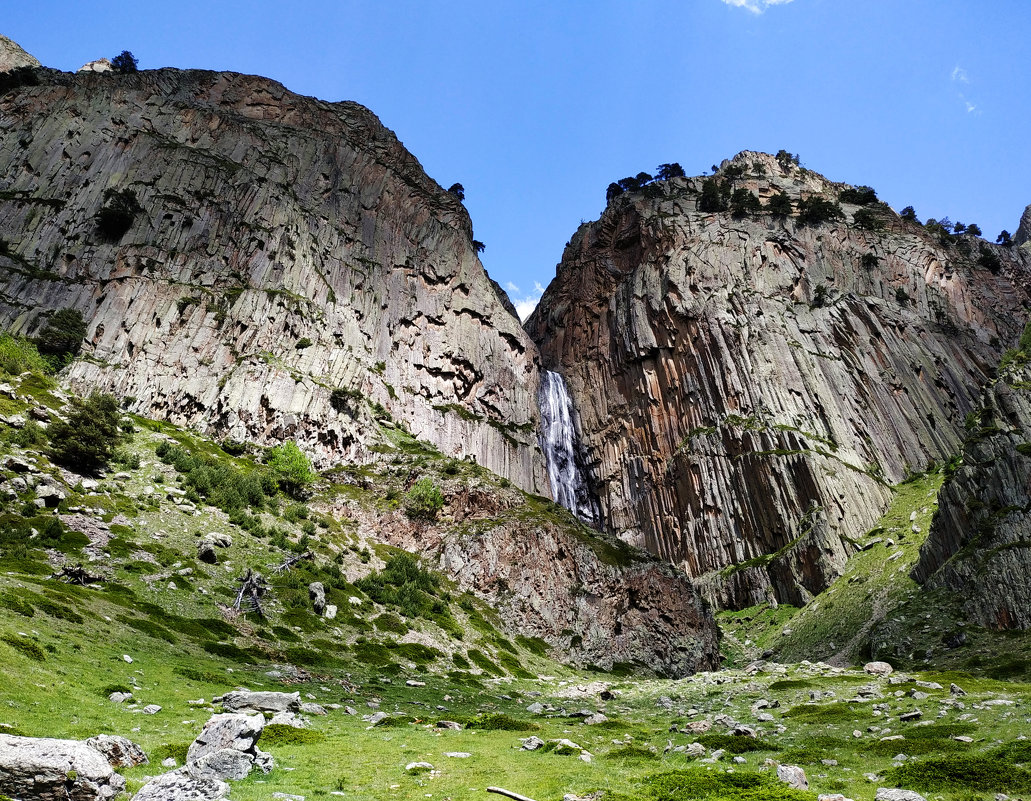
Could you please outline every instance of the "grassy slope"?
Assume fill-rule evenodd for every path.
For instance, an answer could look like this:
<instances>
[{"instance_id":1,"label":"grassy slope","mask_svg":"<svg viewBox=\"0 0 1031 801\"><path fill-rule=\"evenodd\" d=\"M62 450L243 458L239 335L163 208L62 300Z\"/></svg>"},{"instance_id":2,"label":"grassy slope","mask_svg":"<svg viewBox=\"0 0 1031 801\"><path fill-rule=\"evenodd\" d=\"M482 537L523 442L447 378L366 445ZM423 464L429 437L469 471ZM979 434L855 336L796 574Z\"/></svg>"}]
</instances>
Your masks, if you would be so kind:
<instances>
[{"instance_id":1,"label":"grassy slope","mask_svg":"<svg viewBox=\"0 0 1031 801\"><path fill-rule=\"evenodd\" d=\"M678 681L636 680L577 673L548 660L537 642L503 637L490 610L469 598L450 598L444 584L436 594L449 616L405 618L398 609L375 604L355 584L358 574L381 566L390 551L363 537L351 520L323 518L314 502L305 519L284 499L263 514L260 536L230 523L224 513L199 504L195 512L167 498L178 477L153 454L164 436L245 472L256 467L187 432L141 420L129 448L141 461L122 478L108 477L94 491L75 490L61 507L88 507L116 526L103 558L87 566L108 576L99 588L79 588L52 579L44 552L5 548L0 555L0 726L23 734L80 738L103 732L127 735L143 745L156 764L127 771L131 790L158 771L160 758L182 753L213 710L210 698L231 688L298 690L313 701L405 714L411 722L373 729L339 709L313 719L308 742L264 741L279 761L275 772L234 784L236 801L270 800L273 793L369 799L483 797L486 785L502 785L542 801L601 788L609 798L788 798L780 789L733 790L726 782L760 774L767 758L803 763L814 790L870 800L878 785L861 778L865 772L887 773L897 752L918 755L990 754L998 742L1013 742L1026 726L1030 686L955 675L937 677L944 685L955 679L969 691L966 711L938 704L948 690L918 701L906 694L914 684L892 685L804 664L752 675L736 670ZM844 579L815 601L822 613L778 609L793 634L761 630L764 613L726 622L739 636L765 647L775 641L813 658L827 637L839 649L876 600L907 603L912 589L900 571L915 555L916 536L890 530L910 527L908 509L928 505L937 478L929 477L903 487L883 534L901 542L905 557L888 563L883 545L860 554ZM473 466L446 460L400 433L384 465L338 472L320 500L327 507L343 497L372 509L392 510L401 501L399 476L414 469L433 472L440 479L498 481ZM244 566L267 569L309 546L319 557L276 580L267 621L222 615ZM700 741L712 748L726 744L718 738L669 731L723 713L760 729L759 744L736 737L726 743L757 748L743 753L744 764L704 764L664 748ZM531 732L495 730L438 731L431 725L437 718L464 720L495 710L532 723L542 739L569 737L595 754L591 764L559 753L521 752L518 740ZM305 609L307 581L322 580L342 610L336 621L317 619ZM215 567L194 559L198 533L229 532L234 540ZM533 716L524 709L537 700L568 711L603 709L612 722L592 728L567 715ZM11 379L19 394L56 409L62 400L42 379ZM53 470L37 447L20 448L13 429L0 428L3 450L38 459L45 472ZM899 724L896 715L916 707L955 729ZM72 562L84 560L82 536L66 535L49 544ZM611 682L617 697L603 702L595 692L577 693L577 686L599 678ZM876 700L840 705L863 684L878 684ZM403 770L407 762L431 761L440 773L411 776ZM114 688L132 689L137 705L116 705L106 698ZM758 722L752 706L759 699L775 703L772 721ZM291 662L306 669L296 681L267 675ZM1014 698L1020 706L972 707L980 700L998 696ZM28 403L0 396L0 415L24 411ZM473 650L481 653L497 679L467 664ZM885 727L908 738L884 744L870 726ZM696 774L670 774L687 768L720 778L708 791ZM23 510L31 492L5 502L9 515ZM1021 753L988 761L1005 767L1028 756ZM943 797L965 800L970 794L958 784ZM807 704L814 691L834 694L813 708ZM959 731L975 739L969 746L948 738ZM993 790L1012 790L1002 772ZM889 703L888 714L875 715L873 703ZM147 703L163 707L154 716L141 713ZM444 756L444 752L469 752L469 759ZM407 687L406 679L425 681L426 687ZM406 646L425 643L440 653Z\"/></svg>"}]
</instances>

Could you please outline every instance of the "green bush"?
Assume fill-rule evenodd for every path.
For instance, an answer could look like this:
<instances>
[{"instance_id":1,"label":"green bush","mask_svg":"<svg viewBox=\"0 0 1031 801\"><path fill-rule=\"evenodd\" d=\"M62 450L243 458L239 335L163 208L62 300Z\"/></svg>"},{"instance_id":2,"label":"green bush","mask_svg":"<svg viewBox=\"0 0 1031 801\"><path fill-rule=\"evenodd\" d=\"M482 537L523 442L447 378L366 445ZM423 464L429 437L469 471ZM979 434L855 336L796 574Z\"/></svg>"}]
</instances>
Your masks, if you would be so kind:
<instances>
[{"instance_id":1,"label":"green bush","mask_svg":"<svg viewBox=\"0 0 1031 801\"><path fill-rule=\"evenodd\" d=\"M877 194L875 190L868 186L853 187L842 190L839 194L839 201L862 206L878 202Z\"/></svg>"},{"instance_id":2,"label":"green bush","mask_svg":"<svg viewBox=\"0 0 1031 801\"><path fill-rule=\"evenodd\" d=\"M939 758L917 761L910 761L886 771L885 778L893 786L915 789L919 791L954 791L960 788L981 792L1001 792L1010 793L1031 791L1031 773L996 757L981 755L954 755Z\"/></svg>"},{"instance_id":3,"label":"green bush","mask_svg":"<svg viewBox=\"0 0 1031 801\"><path fill-rule=\"evenodd\" d=\"M56 462L79 472L94 472L108 464L122 438L119 428L120 413L117 401L112 395L94 392L85 399L74 399L67 421L59 420L51 424L48 430L51 442L50 456Z\"/></svg>"},{"instance_id":4,"label":"green bush","mask_svg":"<svg viewBox=\"0 0 1031 801\"><path fill-rule=\"evenodd\" d=\"M519 732L536 731L539 727L534 723L517 719L503 713L480 713L467 723L467 728L472 729L503 731L514 731Z\"/></svg>"},{"instance_id":5,"label":"green bush","mask_svg":"<svg viewBox=\"0 0 1031 801\"><path fill-rule=\"evenodd\" d=\"M728 207L731 191L729 182L709 178L703 181L698 202L698 210L707 213L724 212Z\"/></svg>"},{"instance_id":6,"label":"green bush","mask_svg":"<svg viewBox=\"0 0 1031 801\"><path fill-rule=\"evenodd\" d=\"M397 609L407 618L421 617L432 620L452 620L445 598L437 597L440 592L440 577L423 569L413 555L402 552L390 556L382 570L368 575L356 582L357 587L376 603Z\"/></svg>"},{"instance_id":7,"label":"green bush","mask_svg":"<svg viewBox=\"0 0 1031 801\"><path fill-rule=\"evenodd\" d=\"M289 441L271 449L268 456L267 463L272 475L281 489L293 497L300 497L309 485L315 481L315 475L312 470L311 463L295 442Z\"/></svg>"},{"instance_id":8,"label":"green bush","mask_svg":"<svg viewBox=\"0 0 1031 801\"><path fill-rule=\"evenodd\" d=\"M733 216L738 217L742 217L751 214L756 214L762 210L762 206L757 196L749 190L743 188L739 188L734 190L729 202L729 208Z\"/></svg>"},{"instance_id":9,"label":"green bush","mask_svg":"<svg viewBox=\"0 0 1031 801\"><path fill-rule=\"evenodd\" d=\"M49 365L40 354L35 344L30 339L14 336L9 333L1 333L0 338L0 370L9 375L18 375L27 371L43 373L48 371Z\"/></svg>"},{"instance_id":10,"label":"green bush","mask_svg":"<svg viewBox=\"0 0 1031 801\"><path fill-rule=\"evenodd\" d=\"M249 508L262 509L266 507L268 496L275 493L274 481L264 482L262 476L256 472L244 473L230 464L202 455L195 455L182 447L163 440L156 448L156 455L164 462L173 466L183 477L183 484L195 500L202 499L231 515L231 521L253 531L258 521L249 517L240 517L242 511Z\"/></svg>"},{"instance_id":11,"label":"green bush","mask_svg":"<svg viewBox=\"0 0 1031 801\"><path fill-rule=\"evenodd\" d=\"M798 203L798 221L804 225L816 225L844 217L843 212L838 204L817 195L800 199Z\"/></svg>"},{"instance_id":12,"label":"green bush","mask_svg":"<svg viewBox=\"0 0 1031 801\"><path fill-rule=\"evenodd\" d=\"M135 191L131 189L117 190L110 188L104 192L104 206L95 214L95 220L98 230L104 238L110 241L119 241L131 227L137 214L143 210L138 201Z\"/></svg>"},{"instance_id":13,"label":"green bush","mask_svg":"<svg viewBox=\"0 0 1031 801\"><path fill-rule=\"evenodd\" d=\"M55 311L33 342L51 369L60 369L73 359L79 352L88 328L80 311L70 308Z\"/></svg>"},{"instance_id":14,"label":"green bush","mask_svg":"<svg viewBox=\"0 0 1031 801\"><path fill-rule=\"evenodd\" d=\"M718 799L722 801L811 801L812 794L792 789L768 773L736 772L732 773L712 772L699 768L693 768L660 774L647 778L644 783L650 797L658 801L692 801L696 799Z\"/></svg>"},{"instance_id":15,"label":"green bush","mask_svg":"<svg viewBox=\"0 0 1031 801\"><path fill-rule=\"evenodd\" d=\"M404 508L408 517L432 520L436 519L437 515L444 505L444 496L439 487L429 478L422 478L417 481L406 494Z\"/></svg>"},{"instance_id":16,"label":"green bush","mask_svg":"<svg viewBox=\"0 0 1031 801\"><path fill-rule=\"evenodd\" d=\"M769 198L765 206L765 211L770 214L777 216L788 216L792 214L794 210L793 204L787 194L783 192L778 192Z\"/></svg>"},{"instance_id":17,"label":"green bush","mask_svg":"<svg viewBox=\"0 0 1031 801\"><path fill-rule=\"evenodd\" d=\"M739 754L751 752L778 750L779 746L774 742L746 736L712 733L697 736L697 741L708 749L712 750L721 749L733 754Z\"/></svg>"}]
</instances>

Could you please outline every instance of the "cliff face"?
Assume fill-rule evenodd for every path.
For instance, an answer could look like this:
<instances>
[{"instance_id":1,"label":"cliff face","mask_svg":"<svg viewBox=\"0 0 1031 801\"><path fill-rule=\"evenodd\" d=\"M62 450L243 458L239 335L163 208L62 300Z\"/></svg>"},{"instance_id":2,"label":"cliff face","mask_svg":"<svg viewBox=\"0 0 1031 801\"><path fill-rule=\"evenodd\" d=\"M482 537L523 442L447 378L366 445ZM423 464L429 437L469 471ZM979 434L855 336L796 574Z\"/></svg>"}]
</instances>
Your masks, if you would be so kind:
<instances>
[{"instance_id":1,"label":"cliff face","mask_svg":"<svg viewBox=\"0 0 1031 801\"><path fill-rule=\"evenodd\" d=\"M40 66L40 62L34 57L28 53L12 40L0 34L0 73L24 67L36 68Z\"/></svg>"},{"instance_id":2,"label":"cliff face","mask_svg":"<svg viewBox=\"0 0 1031 801\"><path fill-rule=\"evenodd\" d=\"M271 80L228 73L162 70L128 75L39 73L42 85L11 90L0 98L0 235L8 246L0 259L0 324L31 336L50 310L74 306L89 322L87 357L69 368L72 382L116 392L133 411L204 429L212 434L267 443L292 437L322 465L343 459L365 459L380 443L376 418L393 417L449 455L472 458L530 491L548 493L536 432L538 428L536 349L477 260L469 217L461 203L437 185L372 113L355 103L328 103L296 95ZM117 242L103 238L93 220L109 189L135 191L142 210Z\"/></svg>"},{"instance_id":3,"label":"cliff face","mask_svg":"<svg viewBox=\"0 0 1031 801\"><path fill-rule=\"evenodd\" d=\"M963 423L1002 347L1015 339L1026 313L1029 260L1020 248L1002 248L968 236L934 236L917 224L905 222L885 206L842 203L843 218L802 225L796 210L800 198L836 199L843 186L764 154L743 153L721 167L717 180L754 193L764 202L781 191L797 206L792 215L709 213L698 210L702 178L675 178L615 198L598 221L581 226L567 247L556 276L527 325L547 367L565 375L577 407L589 466L607 526L621 537L684 567L717 606L745 607L770 597L797 604L839 574L854 538L875 521L888 503L890 484L960 450Z\"/></svg>"},{"instance_id":4,"label":"cliff face","mask_svg":"<svg viewBox=\"0 0 1031 801\"><path fill-rule=\"evenodd\" d=\"M939 506L912 577L929 588L942 587L956 591L968 620L991 629L1031 629L1031 367L1026 366L1031 353L1026 353L1019 359L1024 364L1004 369L1000 380L984 391L982 407L968 420L969 435L964 447L962 465L948 480L939 494Z\"/></svg>"}]
</instances>

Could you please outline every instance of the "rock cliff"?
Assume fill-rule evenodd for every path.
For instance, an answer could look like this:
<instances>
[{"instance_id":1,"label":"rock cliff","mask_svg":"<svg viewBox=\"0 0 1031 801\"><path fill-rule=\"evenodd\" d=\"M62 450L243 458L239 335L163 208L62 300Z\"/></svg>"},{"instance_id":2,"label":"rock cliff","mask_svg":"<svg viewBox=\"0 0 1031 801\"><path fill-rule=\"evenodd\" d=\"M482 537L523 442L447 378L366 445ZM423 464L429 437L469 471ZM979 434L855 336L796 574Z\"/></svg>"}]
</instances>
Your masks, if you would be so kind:
<instances>
[{"instance_id":1,"label":"rock cliff","mask_svg":"<svg viewBox=\"0 0 1031 801\"><path fill-rule=\"evenodd\" d=\"M575 401L589 469L608 529L698 576L707 598L721 607L743 607L766 600L801 603L839 574L856 537L876 520L890 499L890 485L960 450L964 421L1004 346L1014 341L1027 314L1029 258L1020 248L1006 248L906 221L885 205L853 190L836 184L787 160L747 151L722 165L713 179L674 178L614 197L598 221L582 225L567 246L556 275L526 327L541 350L544 366L564 374ZM738 212L700 210L731 200ZM775 195L787 211L774 215L767 207Z\"/></svg>"},{"instance_id":2,"label":"rock cliff","mask_svg":"<svg viewBox=\"0 0 1031 801\"><path fill-rule=\"evenodd\" d=\"M912 577L929 588L941 587L956 591L968 620L991 629L1031 629L1031 366L1031 342L1028 351L1017 354L1015 361L1002 369L1000 379L984 391L983 403L968 419L968 436L963 450L962 464L946 482L939 495L939 506Z\"/></svg>"},{"instance_id":3,"label":"rock cliff","mask_svg":"<svg viewBox=\"0 0 1031 801\"><path fill-rule=\"evenodd\" d=\"M40 67L40 62L28 53L12 40L0 34L0 73L24 67L29 67L33 68Z\"/></svg>"},{"instance_id":4,"label":"rock cliff","mask_svg":"<svg viewBox=\"0 0 1031 801\"><path fill-rule=\"evenodd\" d=\"M294 94L271 80L239 74L166 69L126 75L36 71L41 85L15 88L0 97L0 326L32 335L51 310L70 306L81 311L89 325L86 356L68 369L73 383L115 392L130 410L207 430L214 435L267 443L292 437L322 466L344 459L365 459L381 445L377 419L393 418L449 455L472 458L529 491L549 493L536 433L539 425L537 353L499 288L489 280L476 255L469 216L459 200L441 188L370 111L352 102L330 103ZM134 192L140 208L123 234L103 235L93 216L114 201L108 191Z\"/></svg>"}]
</instances>

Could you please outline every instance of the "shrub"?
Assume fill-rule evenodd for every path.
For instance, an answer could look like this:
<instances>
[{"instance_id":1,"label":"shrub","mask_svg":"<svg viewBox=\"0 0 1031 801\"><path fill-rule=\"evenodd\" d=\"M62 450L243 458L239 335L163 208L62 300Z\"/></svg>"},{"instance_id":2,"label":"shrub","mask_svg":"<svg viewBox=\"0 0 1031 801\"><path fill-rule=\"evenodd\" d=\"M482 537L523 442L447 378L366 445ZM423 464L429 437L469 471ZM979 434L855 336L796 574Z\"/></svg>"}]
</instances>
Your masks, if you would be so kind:
<instances>
[{"instance_id":1,"label":"shrub","mask_svg":"<svg viewBox=\"0 0 1031 801\"><path fill-rule=\"evenodd\" d=\"M391 556L381 571L367 575L356 582L356 586L377 603L398 609L405 617L443 618L451 619L445 600L434 597L440 591L440 577L423 569L413 555L403 552Z\"/></svg>"},{"instance_id":2,"label":"shrub","mask_svg":"<svg viewBox=\"0 0 1031 801\"><path fill-rule=\"evenodd\" d=\"M861 257L861 266L867 270L871 270L877 268L879 264L879 259L875 254L868 252Z\"/></svg>"},{"instance_id":3,"label":"shrub","mask_svg":"<svg viewBox=\"0 0 1031 801\"><path fill-rule=\"evenodd\" d=\"M885 778L893 786L912 788L923 791L953 791L959 787L979 792L1020 792L1031 791L1031 773L1000 759L982 755L951 755L944 757L919 761L911 761L886 771Z\"/></svg>"},{"instance_id":4,"label":"shrub","mask_svg":"<svg viewBox=\"0 0 1031 801\"><path fill-rule=\"evenodd\" d=\"M126 74L138 72L138 61L131 52L127 50L123 50L119 55L114 57L111 61L112 67L115 72L121 74Z\"/></svg>"},{"instance_id":5,"label":"shrub","mask_svg":"<svg viewBox=\"0 0 1031 801\"><path fill-rule=\"evenodd\" d=\"M10 375L18 375L26 371L42 373L49 369L49 365L40 354L36 346L31 340L6 333L1 333L0 338L0 370Z\"/></svg>"},{"instance_id":6,"label":"shrub","mask_svg":"<svg viewBox=\"0 0 1031 801\"><path fill-rule=\"evenodd\" d=\"M315 481L315 477L310 462L294 441L289 441L271 449L267 460L267 464L275 481L282 490L293 497L300 497L306 488Z\"/></svg>"},{"instance_id":7,"label":"shrub","mask_svg":"<svg viewBox=\"0 0 1031 801\"><path fill-rule=\"evenodd\" d=\"M131 189L117 190L110 188L104 192L104 199L105 205L96 213L95 218L98 229L103 237L111 241L119 241L130 228L137 214L143 210L138 201L135 191Z\"/></svg>"},{"instance_id":8,"label":"shrub","mask_svg":"<svg viewBox=\"0 0 1031 801\"><path fill-rule=\"evenodd\" d=\"M266 484L257 473L245 473L228 464L220 462L210 457L196 456L180 446L165 441L158 444L156 454L162 461L173 466L183 477L184 486L195 498L204 500L230 514L232 522L242 525L243 521L239 514L243 509L250 508L260 509L266 506L267 496L275 493L275 484L271 480Z\"/></svg>"},{"instance_id":9,"label":"shrub","mask_svg":"<svg viewBox=\"0 0 1031 801\"><path fill-rule=\"evenodd\" d=\"M778 192L770 197L765 207L766 212L776 216L787 216L791 215L794 209L790 198L784 192Z\"/></svg>"},{"instance_id":10,"label":"shrub","mask_svg":"<svg viewBox=\"0 0 1031 801\"><path fill-rule=\"evenodd\" d=\"M900 286L896 290L895 296L897 302L901 305L907 305L911 302L911 298L905 288Z\"/></svg>"},{"instance_id":11,"label":"shrub","mask_svg":"<svg viewBox=\"0 0 1031 801\"><path fill-rule=\"evenodd\" d=\"M881 219L873 210L866 208L860 208L853 216L853 222L855 226L862 229L874 231L882 228L883 224Z\"/></svg>"},{"instance_id":12,"label":"shrub","mask_svg":"<svg viewBox=\"0 0 1031 801\"><path fill-rule=\"evenodd\" d=\"M732 773L712 772L698 768L668 772L649 777L644 781L650 797L656 801L687 801L691 799L719 799L723 801L741 801L762 799L762 801L810 801L812 794L790 788L768 773L736 772Z\"/></svg>"},{"instance_id":13,"label":"shrub","mask_svg":"<svg viewBox=\"0 0 1031 801\"><path fill-rule=\"evenodd\" d=\"M0 72L0 94L4 93L12 89L24 86L34 86L39 84L39 77L35 68L27 66L23 66L4 72Z\"/></svg>"},{"instance_id":14,"label":"shrub","mask_svg":"<svg viewBox=\"0 0 1031 801\"><path fill-rule=\"evenodd\" d=\"M52 368L57 369L66 365L80 350L88 328L80 311L70 308L63 308L54 313L34 341L38 351Z\"/></svg>"},{"instance_id":15,"label":"shrub","mask_svg":"<svg viewBox=\"0 0 1031 801\"><path fill-rule=\"evenodd\" d=\"M751 752L779 750L775 743L757 738L725 734L709 734L699 735L696 740L710 750L722 749L733 754L739 754Z\"/></svg>"},{"instance_id":16,"label":"shrub","mask_svg":"<svg viewBox=\"0 0 1031 801\"><path fill-rule=\"evenodd\" d=\"M444 507L444 496L439 487L429 478L424 477L416 482L405 495L405 512L410 517L431 520L436 519L438 512Z\"/></svg>"},{"instance_id":17,"label":"shrub","mask_svg":"<svg viewBox=\"0 0 1031 801\"><path fill-rule=\"evenodd\" d=\"M536 731L539 727L530 722L517 719L503 713L481 713L468 722L467 728L471 729L524 732L529 731Z\"/></svg>"},{"instance_id":18,"label":"shrub","mask_svg":"<svg viewBox=\"0 0 1031 801\"><path fill-rule=\"evenodd\" d=\"M670 163L660 164L657 168L656 180L664 181L679 177L684 177L685 173L682 167L679 163L674 162Z\"/></svg>"},{"instance_id":19,"label":"shrub","mask_svg":"<svg viewBox=\"0 0 1031 801\"><path fill-rule=\"evenodd\" d=\"M728 207L730 191L729 183L718 181L712 177L703 181L701 192L698 202L698 210L707 213L724 212Z\"/></svg>"},{"instance_id":20,"label":"shrub","mask_svg":"<svg viewBox=\"0 0 1031 801\"><path fill-rule=\"evenodd\" d=\"M868 186L849 187L839 192L839 201L864 206L877 202L878 199L875 190Z\"/></svg>"},{"instance_id":21,"label":"shrub","mask_svg":"<svg viewBox=\"0 0 1031 801\"><path fill-rule=\"evenodd\" d=\"M998 256L987 247L982 245L979 250L979 254L977 260L979 266L995 274L999 273L1002 267L1002 263Z\"/></svg>"},{"instance_id":22,"label":"shrub","mask_svg":"<svg viewBox=\"0 0 1031 801\"><path fill-rule=\"evenodd\" d=\"M813 308L821 308L827 304L828 296L829 293L827 288L824 284L820 284L815 288L812 301L810 305Z\"/></svg>"},{"instance_id":23,"label":"shrub","mask_svg":"<svg viewBox=\"0 0 1031 801\"><path fill-rule=\"evenodd\" d=\"M800 199L798 203L798 220L804 225L816 225L843 217L843 212L837 204L822 197L816 195Z\"/></svg>"},{"instance_id":24,"label":"shrub","mask_svg":"<svg viewBox=\"0 0 1031 801\"><path fill-rule=\"evenodd\" d=\"M730 197L729 207L733 216L738 217L742 217L751 214L758 213L762 207L758 198L755 194L748 190L743 188L737 188Z\"/></svg>"},{"instance_id":25,"label":"shrub","mask_svg":"<svg viewBox=\"0 0 1031 801\"><path fill-rule=\"evenodd\" d=\"M906 221L913 222L919 224L920 222L913 206L907 206L900 211L900 218Z\"/></svg>"},{"instance_id":26,"label":"shrub","mask_svg":"<svg viewBox=\"0 0 1031 801\"><path fill-rule=\"evenodd\" d=\"M448 188L447 192L455 196L458 200L463 201L465 196L465 191L463 185L460 183L455 183Z\"/></svg>"},{"instance_id":27,"label":"shrub","mask_svg":"<svg viewBox=\"0 0 1031 801\"><path fill-rule=\"evenodd\" d=\"M93 392L87 399L72 399L72 408L67 421L59 420L51 424L48 430L51 441L51 459L75 471L94 472L107 465L121 440L121 434L118 426L120 414L116 399L112 395Z\"/></svg>"}]
</instances>

